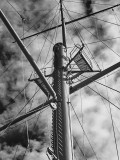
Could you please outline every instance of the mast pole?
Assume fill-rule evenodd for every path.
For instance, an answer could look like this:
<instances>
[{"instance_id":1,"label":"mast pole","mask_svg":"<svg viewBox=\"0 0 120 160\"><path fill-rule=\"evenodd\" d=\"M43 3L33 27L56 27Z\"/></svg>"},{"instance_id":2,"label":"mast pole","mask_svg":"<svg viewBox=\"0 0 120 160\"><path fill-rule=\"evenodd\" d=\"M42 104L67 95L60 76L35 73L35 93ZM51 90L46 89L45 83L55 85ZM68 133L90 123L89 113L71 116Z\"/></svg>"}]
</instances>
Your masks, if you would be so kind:
<instances>
[{"instance_id":1,"label":"mast pole","mask_svg":"<svg viewBox=\"0 0 120 160\"><path fill-rule=\"evenodd\" d=\"M66 61L65 57L66 55L65 48L62 43L58 43L53 47L54 55L54 70L53 75L54 83L53 87L56 93L57 99L57 109L54 111L53 112L52 117L53 125L52 142L52 148L54 152L54 153L58 159L59 160L72 160L72 143L71 132L70 115L69 96L69 87L66 81L66 77L67 71L65 70L64 69L66 65Z\"/></svg>"},{"instance_id":2,"label":"mast pole","mask_svg":"<svg viewBox=\"0 0 120 160\"><path fill-rule=\"evenodd\" d=\"M62 6L63 0L60 0L60 7L61 15L62 29L62 38L64 47L66 48L66 36L65 23L65 19L63 13L63 4Z\"/></svg>"},{"instance_id":3,"label":"mast pole","mask_svg":"<svg viewBox=\"0 0 120 160\"><path fill-rule=\"evenodd\" d=\"M53 88L56 93L57 99L57 109L53 111L52 116L53 131L51 139L52 139L51 146L53 150L54 154L57 158L59 160L73 160L72 143L70 116L69 96L69 87L66 81L67 70L65 67L68 62L67 63L66 52L66 45L65 26L65 22L63 14L62 0L60 0L61 22L62 20L62 43L58 43L54 45L53 49L54 53L54 70L53 75L54 83ZM55 160L55 158L52 159Z\"/></svg>"}]
</instances>

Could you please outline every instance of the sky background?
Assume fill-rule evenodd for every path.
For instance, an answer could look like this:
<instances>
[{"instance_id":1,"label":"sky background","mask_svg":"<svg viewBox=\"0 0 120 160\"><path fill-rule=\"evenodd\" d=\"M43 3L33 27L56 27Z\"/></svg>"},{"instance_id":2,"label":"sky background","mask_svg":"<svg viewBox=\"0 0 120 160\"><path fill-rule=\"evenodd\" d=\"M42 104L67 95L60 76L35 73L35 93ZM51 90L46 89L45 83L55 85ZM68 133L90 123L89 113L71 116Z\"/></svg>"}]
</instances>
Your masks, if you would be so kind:
<instances>
[{"instance_id":1,"label":"sky background","mask_svg":"<svg viewBox=\"0 0 120 160\"><path fill-rule=\"evenodd\" d=\"M120 113L119 109L120 101L119 93L103 86L102 84L106 85L119 91L120 85L120 73L118 69L98 81L99 83L95 82L71 95L71 114L72 124L73 144L75 156L75 160L83 159L98 160L117 160L120 155ZM32 81L29 85L28 79L36 76L33 72L33 70L17 45L5 26L0 19L0 126L8 122L19 114L25 114L29 109L37 107L41 103L45 102L46 98L42 91L38 91L35 97L31 100L32 97L38 89ZM120 41L119 37L120 31L120 7L113 9L90 18L80 21L71 25L66 26L66 30L68 53L68 55L77 43L80 47L82 45L81 40L85 45L83 51L83 55L87 55L87 59L91 61L93 70L102 70L120 61ZM49 108L39 114L39 113L32 116L30 120L15 126L0 133L0 160L47 160L46 149L50 145L51 123L51 109ZM24 37L45 29L46 29L61 23L58 2L58 0L0 0L0 7L3 11L20 37ZM24 42L33 58L37 63L42 72L48 74L54 70L48 68L44 71L43 67L52 67L53 58L53 51L52 51L54 44L61 41L61 28L54 30L26 40ZM72 1L64 0L64 13L66 21L92 13L119 3L119 0L76 0ZM79 77L79 81L93 75L93 73L89 74L87 73ZM73 105L79 119L79 123L72 108ZM109 103L98 94L100 94L112 103ZM27 141L27 128L28 128L29 136ZM53 80L48 80L51 85ZM78 79L73 81L75 85ZM29 103L24 107L27 102ZM115 143L116 140L117 146Z\"/></svg>"}]
</instances>

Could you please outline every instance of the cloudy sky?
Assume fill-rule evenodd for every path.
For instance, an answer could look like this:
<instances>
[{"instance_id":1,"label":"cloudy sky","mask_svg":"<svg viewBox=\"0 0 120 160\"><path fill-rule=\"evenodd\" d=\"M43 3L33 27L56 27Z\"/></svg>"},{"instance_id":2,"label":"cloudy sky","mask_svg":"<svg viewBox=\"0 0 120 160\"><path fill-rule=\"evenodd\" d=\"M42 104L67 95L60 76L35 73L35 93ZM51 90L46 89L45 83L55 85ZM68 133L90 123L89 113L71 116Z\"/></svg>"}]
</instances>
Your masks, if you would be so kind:
<instances>
[{"instance_id":1,"label":"cloudy sky","mask_svg":"<svg viewBox=\"0 0 120 160\"><path fill-rule=\"evenodd\" d=\"M83 159L115 160L119 159L120 153L120 115L119 106L120 102L119 98L120 78L120 73L118 68L117 70L84 88L76 92L71 95L71 111L73 142L75 157L76 160ZM28 111L29 109L34 108L45 101L46 99L45 95L40 91L32 81L29 85L28 79L36 76L33 71L33 70L17 45L5 26L0 19L0 126L5 124L13 118ZM91 62L93 70L102 70L120 61L120 7L116 8L75 23L66 26L66 36L68 56L71 51L77 44L81 46L83 41L85 45L83 52ZM12 128L4 131L0 133L0 160L28 160L36 159L47 160L46 149L50 144L51 122L51 109L47 108L44 112L33 115L29 120L19 124ZM35 33L54 26L61 23L58 0L0 0L0 7L11 23L20 37L25 37ZM60 42L62 38L61 33L61 28L55 30L24 40L24 44L26 45L32 56L37 63L42 72L48 74L52 72L53 52L52 50L55 43ZM103 9L119 3L119 0L68 0L64 0L64 12L65 20L68 21ZM96 73L87 73L82 75L76 80L73 81L73 85L81 81L87 77L91 76ZM79 119L79 123L74 113L72 106L73 106ZM106 88L103 84L114 89ZM53 80L48 80L51 85ZM46 70L42 69L46 67L48 68Z\"/></svg>"}]
</instances>

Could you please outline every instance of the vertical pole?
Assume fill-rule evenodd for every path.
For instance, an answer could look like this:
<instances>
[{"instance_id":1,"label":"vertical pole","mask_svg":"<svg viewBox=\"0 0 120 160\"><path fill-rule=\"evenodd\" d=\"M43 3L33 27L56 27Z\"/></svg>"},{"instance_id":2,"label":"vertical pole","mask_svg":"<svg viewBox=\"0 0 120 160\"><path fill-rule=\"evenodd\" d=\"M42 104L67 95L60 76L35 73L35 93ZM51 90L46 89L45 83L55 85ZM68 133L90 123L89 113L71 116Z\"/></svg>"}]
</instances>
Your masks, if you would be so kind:
<instances>
[{"instance_id":1,"label":"vertical pole","mask_svg":"<svg viewBox=\"0 0 120 160\"><path fill-rule=\"evenodd\" d=\"M67 83L66 82L66 72L64 69L65 65L66 67L65 50L64 52L65 48L64 45L61 43L56 43L53 49L54 53L54 74L53 72L54 85L53 87L56 93L57 97L57 110L53 111L53 123L52 146L54 153L57 157L60 160L72 160L72 147L71 128L70 120L69 103L69 87Z\"/></svg>"},{"instance_id":2,"label":"vertical pole","mask_svg":"<svg viewBox=\"0 0 120 160\"><path fill-rule=\"evenodd\" d=\"M66 36L65 33L66 35L65 26L65 19L63 15L63 8L62 4L63 0L60 0L60 7L61 15L62 29L62 34L63 44L66 49Z\"/></svg>"}]
</instances>

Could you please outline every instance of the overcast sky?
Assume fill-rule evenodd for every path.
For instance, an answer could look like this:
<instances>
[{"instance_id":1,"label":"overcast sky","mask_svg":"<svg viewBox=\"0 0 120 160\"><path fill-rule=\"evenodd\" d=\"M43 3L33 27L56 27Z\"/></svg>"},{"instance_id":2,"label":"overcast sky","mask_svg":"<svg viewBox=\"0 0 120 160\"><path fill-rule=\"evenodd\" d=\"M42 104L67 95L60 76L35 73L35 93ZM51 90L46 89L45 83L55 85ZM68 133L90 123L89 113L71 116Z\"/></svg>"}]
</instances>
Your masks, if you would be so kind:
<instances>
[{"instance_id":1,"label":"overcast sky","mask_svg":"<svg viewBox=\"0 0 120 160\"><path fill-rule=\"evenodd\" d=\"M77 114L82 127L80 125L71 106L72 131L73 137L75 158L78 160L85 159L113 160L117 160L120 155L120 112L118 108L120 104L119 95L120 93L107 88L101 84L106 85L119 91L120 89L120 73L118 68L108 76L106 76L98 81L99 83L95 82L71 95L71 102ZM18 94L28 83L29 77L34 78L33 70L19 48L16 43L13 43L14 40L0 19L0 126L1 126L17 115L27 102L30 101L26 108L19 114L22 114L30 109L36 107L47 99L40 90L32 100L30 100L37 90L36 85L32 81L18 96ZM83 54L87 56L88 62L90 58L93 70L102 70L118 62L120 57L120 7L116 8L105 12L75 23L66 26L66 38L68 50L68 55L77 43L80 47L83 41L84 45ZM46 149L50 145L51 123L51 109L47 109L39 115L37 114L29 121L6 131L0 134L0 160L27 160L39 159L43 160L47 160ZM58 0L0 0L0 7L3 11L13 26L20 37L24 37L54 26L61 23L58 2ZM40 35L23 41L27 47L35 61L38 61L38 65L40 69L52 66L53 59L53 52L52 50L55 43L62 41L61 28ZM64 12L65 20L68 21L103 9L119 3L119 0L76 0L72 1L64 0ZM90 74L86 73L79 77L79 81L94 74ZM54 70L46 68L46 74L50 73ZM29 137L27 142L27 136L26 127L29 131ZM105 97L105 98L112 103L108 103L104 98ZM26 150L27 144L29 144L27 151ZM102 98L99 94L103 96Z\"/></svg>"}]
</instances>

